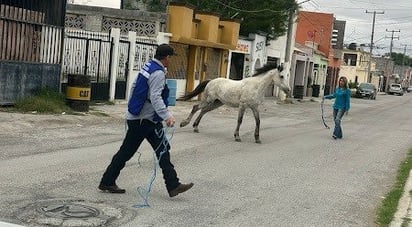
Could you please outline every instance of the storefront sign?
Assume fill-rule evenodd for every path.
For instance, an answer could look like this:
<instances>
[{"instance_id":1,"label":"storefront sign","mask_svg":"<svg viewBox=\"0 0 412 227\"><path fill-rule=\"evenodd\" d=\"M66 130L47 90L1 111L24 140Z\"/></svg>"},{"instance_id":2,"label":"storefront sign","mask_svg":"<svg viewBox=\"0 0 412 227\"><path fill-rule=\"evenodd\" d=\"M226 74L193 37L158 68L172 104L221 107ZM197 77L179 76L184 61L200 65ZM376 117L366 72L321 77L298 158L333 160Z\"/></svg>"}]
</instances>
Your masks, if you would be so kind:
<instances>
[{"instance_id":1,"label":"storefront sign","mask_svg":"<svg viewBox=\"0 0 412 227\"><path fill-rule=\"evenodd\" d=\"M238 40L238 42L236 48L236 52L245 53L245 54L249 54L251 50L250 45L251 47L251 42L243 40Z\"/></svg>"}]
</instances>

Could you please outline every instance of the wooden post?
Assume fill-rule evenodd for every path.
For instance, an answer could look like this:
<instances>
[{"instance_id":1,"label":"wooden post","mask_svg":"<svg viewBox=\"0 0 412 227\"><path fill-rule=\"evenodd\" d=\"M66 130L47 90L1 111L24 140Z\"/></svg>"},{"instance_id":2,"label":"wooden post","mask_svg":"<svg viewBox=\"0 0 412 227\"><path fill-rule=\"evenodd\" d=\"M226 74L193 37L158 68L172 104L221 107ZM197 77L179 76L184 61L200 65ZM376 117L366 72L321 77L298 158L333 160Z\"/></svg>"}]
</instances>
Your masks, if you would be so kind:
<instances>
[{"instance_id":1,"label":"wooden post","mask_svg":"<svg viewBox=\"0 0 412 227\"><path fill-rule=\"evenodd\" d=\"M193 90L194 89L194 85L196 69L196 62L199 48L196 46L190 45L189 48L188 64L187 73L186 88L186 92L189 92Z\"/></svg>"}]
</instances>

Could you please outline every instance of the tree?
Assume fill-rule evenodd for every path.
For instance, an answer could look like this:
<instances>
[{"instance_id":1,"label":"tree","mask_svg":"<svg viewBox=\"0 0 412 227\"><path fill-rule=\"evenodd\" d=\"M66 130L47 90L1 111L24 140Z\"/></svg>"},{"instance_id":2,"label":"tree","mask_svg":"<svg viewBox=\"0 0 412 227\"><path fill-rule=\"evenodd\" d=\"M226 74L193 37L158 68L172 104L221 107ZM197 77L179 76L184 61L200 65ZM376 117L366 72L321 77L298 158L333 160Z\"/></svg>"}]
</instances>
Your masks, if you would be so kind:
<instances>
[{"instance_id":1,"label":"tree","mask_svg":"<svg viewBox=\"0 0 412 227\"><path fill-rule=\"evenodd\" d=\"M221 17L226 18L240 19L241 21L240 34L246 36L250 33L257 33L262 32L266 33L269 39L275 38L285 34L290 10L295 10L298 6L294 0L256 0L252 1L248 0L177 0L177 2L182 2L192 4L197 8L206 11L215 12L221 15Z\"/></svg>"},{"instance_id":2,"label":"tree","mask_svg":"<svg viewBox=\"0 0 412 227\"><path fill-rule=\"evenodd\" d=\"M411 66L412 68L412 59L408 56L401 53L395 53L393 52L391 56L391 59L394 61L395 65L400 65Z\"/></svg>"},{"instance_id":3,"label":"tree","mask_svg":"<svg viewBox=\"0 0 412 227\"><path fill-rule=\"evenodd\" d=\"M175 0L174 2L186 3L194 6L198 10L217 13L223 18L239 19L241 21L240 34L247 37L251 33L263 33L267 34L268 39L272 39L284 35L287 29L288 23L289 12L296 10L298 6L295 0L256 0L252 1L248 0ZM146 4L149 11L165 12L167 1L163 0L143 0ZM138 1L136 0L127 0L130 1Z\"/></svg>"}]
</instances>

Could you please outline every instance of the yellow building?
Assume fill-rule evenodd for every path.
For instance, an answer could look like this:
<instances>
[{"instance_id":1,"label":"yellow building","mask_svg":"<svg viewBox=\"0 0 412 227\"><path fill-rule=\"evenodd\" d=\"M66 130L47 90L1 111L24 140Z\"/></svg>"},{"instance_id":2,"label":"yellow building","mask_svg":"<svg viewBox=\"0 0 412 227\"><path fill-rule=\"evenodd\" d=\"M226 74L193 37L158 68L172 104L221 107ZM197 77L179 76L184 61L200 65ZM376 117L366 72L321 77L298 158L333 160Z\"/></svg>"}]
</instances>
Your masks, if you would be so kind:
<instances>
[{"instance_id":1,"label":"yellow building","mask_svg":"<svg viewBox=\"0 0 412 227\"><path fill-rule=\"evenodd\" d=\"M192 91L199 82L207 79L211 79L219 77L225 77L229 65L228 58L229 50L234 50L237 44L240 26L239 20L223 19L216 14L208 12L196 11L194 7L188 4L171 2L168 7L167 32L172 34L170 39L170 43L175 49L177 54L168 70L168 78L177 80L178 91L177 97L183 94L187 91Z\"/></svg>"},{"instance_id":2,"label":"yellow building","mask_svg":"<svg viewBox=\"0 0 412 227\"><path fill-rule=\"evenodd\" d=\"M356 83L361 84L359 83L369 82L368 73L368 69L370 60L370 56L369 52L364 51L358 48L357 50L345 49L343 51L343 63L340 69L339 76L345 76L349 82ZM374 60L372 59L370 72L372 73L372 79L370 82L374 84L378 87L379 83L379 76L374 73L375 72L376 64Z\"/></svg>"}]
</instances>

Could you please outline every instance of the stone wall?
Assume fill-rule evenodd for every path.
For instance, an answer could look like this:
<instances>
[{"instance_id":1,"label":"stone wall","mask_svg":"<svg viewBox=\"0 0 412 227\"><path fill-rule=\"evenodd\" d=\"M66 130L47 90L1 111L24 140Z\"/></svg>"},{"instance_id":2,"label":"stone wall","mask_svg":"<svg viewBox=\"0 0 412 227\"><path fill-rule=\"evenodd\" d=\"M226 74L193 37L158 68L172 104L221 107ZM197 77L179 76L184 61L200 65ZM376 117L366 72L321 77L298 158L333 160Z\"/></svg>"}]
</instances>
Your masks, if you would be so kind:
<instances>
[{"instance_id":1,"label":"stone wall","mask_svg":"<svg viewBox=\"0 0 412 227\"><path fill-rule=\"evenodd\" d=\"M69 28L73 28L90 31L101 32L109 32L111 28L120 28L122 34L127 34L129 30L136 32L138 36L143 36L156 37L159 32L164 32L167 17L167 13L158 13L135 10L114 9L112 8L98 7L82 5L76 5L68 4L66 14L65 26Z\"/></svg>"}]
</instances>

